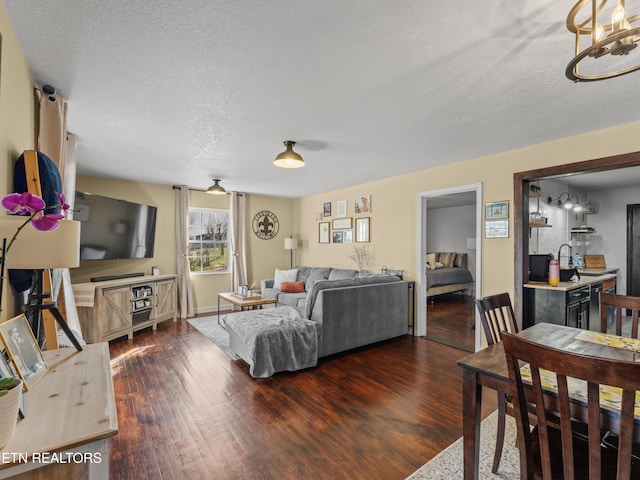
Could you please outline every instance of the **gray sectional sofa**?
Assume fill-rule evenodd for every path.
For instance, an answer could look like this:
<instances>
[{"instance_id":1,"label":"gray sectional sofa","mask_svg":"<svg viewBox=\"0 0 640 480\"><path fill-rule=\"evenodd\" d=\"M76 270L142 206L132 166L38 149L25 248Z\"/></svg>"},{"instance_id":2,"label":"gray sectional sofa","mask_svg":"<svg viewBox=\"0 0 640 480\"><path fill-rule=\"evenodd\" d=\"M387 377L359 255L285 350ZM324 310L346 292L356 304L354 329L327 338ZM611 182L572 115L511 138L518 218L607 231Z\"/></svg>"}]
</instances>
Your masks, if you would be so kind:
<instances>
[{"instance_id":1,"label":"gray sectional sofa","mask_svg":"<svg viewBox=\"0 0 640 480\"><path fill-rule=\"evenodd\" d=\"M274 286L274 279L261 281L261 295L277 299L277 306L290 306L295 308L303 318L311 320L317 324L318 336L318 358L407 334L409 327L408 311L409 305L409 285L396 276L360 273L355 270L324 267L308 267L302 266L298 268L296 281L305 283L305 291L300 293L284 293Z\"/></svg>"}]
</instances>

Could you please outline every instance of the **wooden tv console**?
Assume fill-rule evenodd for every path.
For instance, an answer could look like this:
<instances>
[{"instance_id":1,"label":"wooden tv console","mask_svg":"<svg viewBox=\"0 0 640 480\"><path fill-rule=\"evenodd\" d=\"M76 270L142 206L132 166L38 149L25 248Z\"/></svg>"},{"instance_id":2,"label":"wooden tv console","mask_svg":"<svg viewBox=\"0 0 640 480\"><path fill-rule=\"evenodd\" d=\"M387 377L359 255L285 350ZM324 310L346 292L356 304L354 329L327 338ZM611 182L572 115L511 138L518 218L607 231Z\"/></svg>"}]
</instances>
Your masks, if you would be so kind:
<instances>
[{"instance_id":1,"label":"wooden tv console","mask_svg":"<svg viewBox=\"0 0 640 480\"><path fill-rule=\"evenodd\" d=\"M155 330L160 322L171 319L177 321L177 302L176 275L160 275L154 276L147 275L135 277L98 282L91 282L72 284L83 336L88 343L94 343L112 340L127 335L130 340L135 331L151 326Z\"/></svg>"}]
</instances>

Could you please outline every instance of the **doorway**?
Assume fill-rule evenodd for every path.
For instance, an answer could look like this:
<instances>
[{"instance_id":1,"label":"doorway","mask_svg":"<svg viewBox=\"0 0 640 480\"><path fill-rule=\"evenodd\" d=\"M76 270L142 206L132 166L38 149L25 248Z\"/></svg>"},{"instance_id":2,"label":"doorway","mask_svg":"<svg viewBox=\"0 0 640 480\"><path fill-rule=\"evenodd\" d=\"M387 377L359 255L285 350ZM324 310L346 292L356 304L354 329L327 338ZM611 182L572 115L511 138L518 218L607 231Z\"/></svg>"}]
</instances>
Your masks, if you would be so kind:
<instances>
[{"instance_id":1,"label":"doorway","mask_svg":"<svg viewBox=\"0 0 640 480\"><path fill-rule=\"evenodd\" d=\"M516 317L520 319L523 327L531 324L529 303L530 299L526 296L524 286L529 280L528 266L529 244L529 234L530 230L528 214L530 183L545 179L575 176L589 173L600 174L592 176L601 182L605 172L610 173L618 171L629 181L635 182L634 185L638 185L637 177L627 174L629 167L640 167L640 152L633 152L590 160L514 173L514 227L515 257L514 282L514 308Z\"/></svg>"},{"instance_id":2,"label":"doorway","mask_svg":"<svg viewBox=\"0 0 640 480\"><path fill-rule=\"evenodd\" d=\"M481 274L482 244L481 240L482 200L482 184L478 183L418 193L418 236L416 301L417 309L415 334L430 339L430 333L441 338L433 339L460 348L457 335L471 336L466 349L474 351L480 348L480 330L479 319L476 310L473 306L473 298L481 295ZM471 273L474 281L466 291L448 292L436 296L433 300L427 298L427 287L426 254L435 250L467 254L467 267ZM448 341L442 339L442 331L435 322L437 316L447 316L454 310L461 312L466 308L468 318L460 320L460 327L469 330L456 333L455 328L447 334L453 337ZM429 326L429 311L433 312L434 324ZM447 302L453 310L447 314ZM452 222L450 218L457 218L459 222ZM436 305L441 308L429 308Z\"/></svg>"},{"instance_id":3,"label":"doorway","mask_svg":"<svg viewBox=\"0 0 640 480\"><path fill-rule=\"evenodd\" d=\"M627 206L627 289L626 294L633 296L640 296L640 208L640 204L632 204Z\"/></svg>"}]
</instances>

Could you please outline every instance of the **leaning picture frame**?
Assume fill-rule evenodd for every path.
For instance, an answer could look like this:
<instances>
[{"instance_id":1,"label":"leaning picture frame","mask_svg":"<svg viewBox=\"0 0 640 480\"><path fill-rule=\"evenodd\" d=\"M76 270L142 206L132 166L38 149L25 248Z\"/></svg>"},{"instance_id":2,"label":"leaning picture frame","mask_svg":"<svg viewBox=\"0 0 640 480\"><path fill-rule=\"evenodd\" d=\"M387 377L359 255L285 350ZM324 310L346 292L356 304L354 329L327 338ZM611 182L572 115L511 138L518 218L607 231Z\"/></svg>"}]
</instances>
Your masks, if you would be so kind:
<instances>
[{"instance_id":1,"label":"leaning picture frame","mask_svg":"<svg viewBox=\"0 0 640 480\"><path fill-rule=\"evenodd\" d=\"M9 359L13 365L15 370L23 381L26 390L32 387L46 372L48 368L41 351L38 345L25 315L21 314L1 324L0 325L0 336L9 355Z\"/></svg>"}]
</instances>

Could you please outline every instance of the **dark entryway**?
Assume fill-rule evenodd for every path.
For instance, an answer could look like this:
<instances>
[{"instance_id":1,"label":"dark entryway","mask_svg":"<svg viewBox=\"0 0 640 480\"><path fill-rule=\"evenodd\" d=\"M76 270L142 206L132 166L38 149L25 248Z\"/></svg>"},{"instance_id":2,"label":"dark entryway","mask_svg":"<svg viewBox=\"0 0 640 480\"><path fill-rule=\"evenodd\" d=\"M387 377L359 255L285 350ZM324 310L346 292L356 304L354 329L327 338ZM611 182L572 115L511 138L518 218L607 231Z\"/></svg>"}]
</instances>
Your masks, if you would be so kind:
<instances>
[{"instance_id":1,"label":"dark entryway","mask_svg":"<svg viewBox=\"0 0 640 480\"><path fill-rule=\"evenodd\" d=\"M640 296L640 204L627 205L627 295L636 296Z\"/></svg>"}]
</instances>

